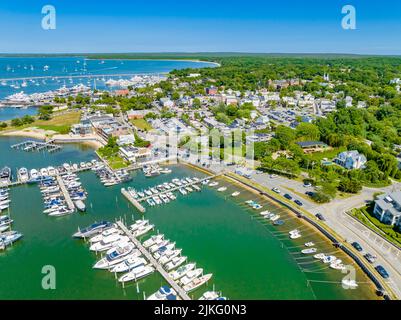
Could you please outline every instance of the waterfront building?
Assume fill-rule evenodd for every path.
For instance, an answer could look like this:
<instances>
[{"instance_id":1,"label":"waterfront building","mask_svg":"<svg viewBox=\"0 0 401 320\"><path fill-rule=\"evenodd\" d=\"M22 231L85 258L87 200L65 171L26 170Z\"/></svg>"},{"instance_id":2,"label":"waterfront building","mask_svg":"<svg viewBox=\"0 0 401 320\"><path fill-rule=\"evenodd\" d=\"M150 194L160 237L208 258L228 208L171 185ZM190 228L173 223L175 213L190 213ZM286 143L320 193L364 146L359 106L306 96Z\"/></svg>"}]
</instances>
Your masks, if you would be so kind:
<instances>
[{"instance_id":1,"label":"waterfront building","mask_svg":"<svg viewBox=\"0 0 401 320\"><path fill-rule=\"evenodd\" d=\"M388 224L392 226L397 225L401 228L401 191L395 192L378 196L377 200L375 200L375 204L373 214L383 223Z\"/></svg>"}]
</instances>

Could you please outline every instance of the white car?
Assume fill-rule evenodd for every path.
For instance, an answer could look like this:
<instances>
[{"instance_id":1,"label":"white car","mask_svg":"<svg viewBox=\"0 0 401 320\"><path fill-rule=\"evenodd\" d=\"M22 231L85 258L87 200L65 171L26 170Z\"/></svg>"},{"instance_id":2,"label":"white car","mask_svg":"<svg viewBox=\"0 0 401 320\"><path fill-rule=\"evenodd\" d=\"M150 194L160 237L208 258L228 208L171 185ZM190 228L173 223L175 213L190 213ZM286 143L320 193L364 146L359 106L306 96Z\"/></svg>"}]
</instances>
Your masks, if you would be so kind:
<instances>
[{"instance_id":1,"label":"white car","mask_svg":"<svg viewBox=\"0 0 401 320\"><path fill-rule=\"evenodd\" d=\"M280 193L281 193L280 189L279 189L276 187L275 187L271 190L279 194Z\"/></svg>"}]
</instances>

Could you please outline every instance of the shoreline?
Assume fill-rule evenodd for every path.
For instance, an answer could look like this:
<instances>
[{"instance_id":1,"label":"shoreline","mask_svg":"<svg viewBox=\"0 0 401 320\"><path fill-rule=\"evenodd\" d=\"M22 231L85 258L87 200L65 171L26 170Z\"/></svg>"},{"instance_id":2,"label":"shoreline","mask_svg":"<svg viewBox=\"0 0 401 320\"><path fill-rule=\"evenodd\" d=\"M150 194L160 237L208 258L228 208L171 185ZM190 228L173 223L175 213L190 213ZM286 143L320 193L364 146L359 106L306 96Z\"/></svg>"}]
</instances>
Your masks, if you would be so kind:
<instances>
[{"instance_id":1,"label":"shoreline","mask_svg":"<svg viewBox=\"0 0 401 320\"><path fill-rule=\"evenodd\" d=\"M167 59L157 58L154 59L148 58L104 58L85 58L86 60L99 61L103 61L101 60L108 61L134 61L132 60L141 61L167 61L186 62L201 63L208 64L212 64L216 66L217 67L221 67L221 64L220 64L216 62L209 61L205 61L194 59L181 59L175 58L177 59L173 59L165 58Z\"/></svg>"}]
</instances>

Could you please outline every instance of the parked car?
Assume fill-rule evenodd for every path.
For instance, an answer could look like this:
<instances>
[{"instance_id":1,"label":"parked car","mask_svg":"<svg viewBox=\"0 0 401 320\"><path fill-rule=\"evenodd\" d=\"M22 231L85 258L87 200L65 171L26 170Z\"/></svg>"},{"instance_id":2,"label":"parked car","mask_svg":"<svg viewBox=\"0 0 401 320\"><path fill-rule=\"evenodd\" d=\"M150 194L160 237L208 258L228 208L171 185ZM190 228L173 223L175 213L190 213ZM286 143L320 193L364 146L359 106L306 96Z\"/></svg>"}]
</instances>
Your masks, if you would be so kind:
<instances>
[{"instance_id":1,"label":"parked car","mask_svg":"<svg viewBox=\"0 0 401 320\"><path fill-rule=\"evenodd\" d=\"M389 278L389 274L388 273L384 267L380 265L376 266L375 268L380 275L385 279Z\"/></svg>"},{"instance_id":2,"label":"parked car","mask_svg":"<svg viewBox=\"0 0 401 320\"><path fill-rule=\"evenodd\" d=\"M295 203L300 206L303 206L303 203L299 200L297 199L293 201L295 202Z\"/></svg>"},{"instance_id":3,"label":"parked car","mask_svg":"<svg viewBox=\"0 0 401 320\"><path fill-rule=\"evenodd\" d=\"M284 197L290 200L292 200L292 196L288 194L285 194Z\"/></svg>"},{"instance_id":4,"label":"parked car","mask_svg":"<svg viewBox=\"0 0 401 320\"><path fill-rule=\"evenodd\" d=\"M364 255L365 259L370 263L374 263L376 261L376 257L369 253L368 253Z\"/></svg>"},{"instance_id":5,"label":"parked car","mask_svg":"<svg viewBox=\"0 0 401 320\"><path fill-rule=\"evenodd\" d=\"M273 191L279 194L280 193L282 192L276 187L275 187L271 189L273 190L271 191Z\"/></svg>"},{"instance_id":6,"label":"parked car","mask_svg":"<svg viewBox=\"0 0 401 320\"><path fill-rule=\"evenodd\" d=\"M312 187L312 184L308 182L309 183L305 183L302 185L306 188Z\"/></svg>"},{"instance_id":7,"label":"parked car","mask_svg":"<svg viewBox=\"0 0 401 320\"><path fill-rule=\"evenodd\" d=\"M311 197L314 195L314 192L310 191L306 191L308 192L305 192L305 194Z\"/></svg>"},{"instance_id":8,"label":"parked car","mask_svg":"<svg viewBox=\"0 0 401 320\"><path fill-rule=\"evenodd\" d=\"M273 179L279 177L275 174L271 174L270 177L271 178Z\"/></svg>"},{"instance_id":9,"label":"parked car","mask_svg":"<svg viewBox=\"0 0 401 320\"><path fill-rule=\"evenodd\" d=\"M364 250L362 248L361 245L357 242L353 242L352 245L356 250L360 252Z\"/></svg>"},{"instance_id":10,"label":"parked car","mask_svg":"<svg viewBox=\"0 0 401 320\"><path fill-rule=\"evenodd\" d=\"M317 213L315 216L318 217L316 218L322 221L325 221L326 220L322 214L321 213Z\"/></svg>"}]
</instances>

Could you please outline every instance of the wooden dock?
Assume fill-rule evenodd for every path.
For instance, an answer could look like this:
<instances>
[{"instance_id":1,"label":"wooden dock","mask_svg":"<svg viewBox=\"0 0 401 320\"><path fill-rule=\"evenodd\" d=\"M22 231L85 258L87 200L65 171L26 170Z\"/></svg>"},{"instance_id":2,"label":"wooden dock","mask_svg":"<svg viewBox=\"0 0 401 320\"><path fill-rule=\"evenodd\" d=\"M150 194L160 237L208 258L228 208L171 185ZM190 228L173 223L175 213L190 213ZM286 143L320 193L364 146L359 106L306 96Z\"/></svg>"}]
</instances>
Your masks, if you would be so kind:
<instances>
[{"instance_id":1,"label":"wooden dock","mask_svg":"<svg viewBox=\"0 0 401 320\"><path fill-rule=\"evenodd\" d=\"M198 181L194 181L190 183L184 184L186 185L176 186L175 188L171 188L160 192L156 194L150 196L146 196L142 198L134 200L139 203L151 198L155 196L157 196L171 192L176 191L182 188L189 187L196 184L199 184L206 180L210 180L215 178L221 175L220 173L218 174L217 174L200 179ZM132 198L133 199L131 195L130 198Z\"/></svg>"},{"instance_id":2,"label":"wooden dock","mask_svg":"<svg viewBox=\"0 0 401 320\"><path fill-rule=\"evenodd\" d=\"M19 149L27 152L36 151L40 151L45 150L51 153L51 152L60 151L62 147L58 145L53 143L55 141L51 140L47 142L41 142L32 140L28 140L20 143L15 144L10 147L14 149Z\"/></svg>"},{"instance_id":3,"label":"wooden dock","mask_svg":"<svg viewBox=\"0 0 401 320\"><path fill-rule=\"evenodd\" d=\"M63 194L69 210L75 210L75 206L66 187L62 178L58 175L56 178L61 190Z\"/></svg>"},{"instance_id":4,"label":"wooden dock","mask_svg":"<svg viewBox=\"0 0 401 320\"><path fill-rule=\"evenodd\" d=\"M141 213L145 213L146 211L146 210L137 200L133 198L125 188L123 188L122 187L121 192L130 203L138 209Z\"/></svg>"},{"instance_id":5,"label":"wooden dock","mask_svg":"<svg viewBox=\"0 0 401 320\"><path fill-rule=\"evenodd\" d=\"M184 289L179 286L170 276L157 261L143 246L140 241L136 239L124 224L120 221L118 221L117 224L120 228L130 239L136 247L145 257L156 269L177 293L178 296L183 300L191 300L191 299Z\"/></svg>"}]
</instances>

